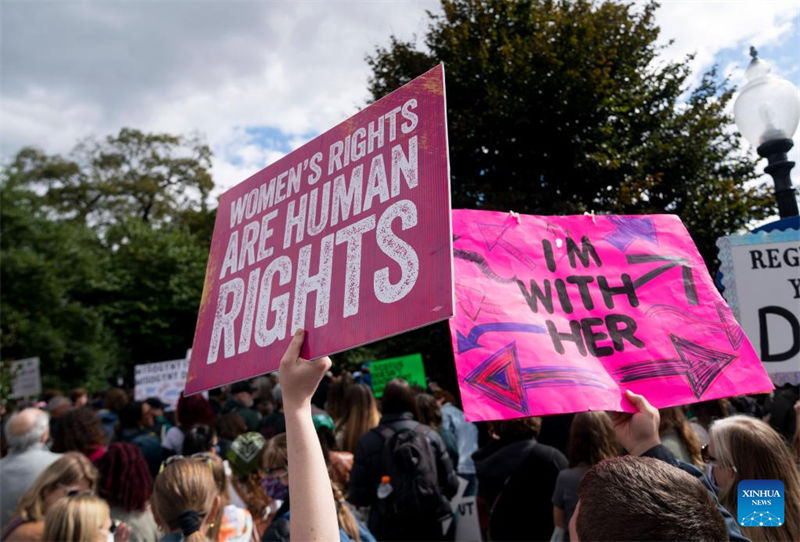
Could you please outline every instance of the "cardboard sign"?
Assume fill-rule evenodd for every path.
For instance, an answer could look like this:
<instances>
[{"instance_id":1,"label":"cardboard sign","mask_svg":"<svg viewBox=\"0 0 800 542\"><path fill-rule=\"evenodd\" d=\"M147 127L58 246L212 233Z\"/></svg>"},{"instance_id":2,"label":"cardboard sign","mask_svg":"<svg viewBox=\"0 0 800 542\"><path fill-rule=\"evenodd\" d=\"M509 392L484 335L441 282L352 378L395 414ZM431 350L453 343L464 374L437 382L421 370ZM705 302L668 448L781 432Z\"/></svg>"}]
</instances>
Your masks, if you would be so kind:
<instances>
[{"instance_id":1,"label":"cardboard sign","mask_svg":"<svg viewBox=\"0 0 800 542\"><path fill-rule=\"evenodd\" d=\"M625 388L644 395L658 408L741 394L767 392L773 387L757 356L723 299L717 292L687 231L677 217L669 215L635 216L531 216L460 210L453 212L457 313L450 326L465 413L468 420L488 420L592 410L634 411L634 407L623 397Z\"/></svg>"},{"instance_id":2,"label":"cardboard sign","mask_svg":"<svg viewBox=\"0 0 800 542\"><path fill-rule=\"evenodd\" d=\"M372 384L374 395L378 398L382 397L383 391L387 382L396 378L402 378L412 385L416 384L425 388L427 384L422 356L419 352L411 355L370 362L370 372L372 379Z\"/></svg>"},{"instance_id":3,"label":"cardboard sign","mask_svg":"<svg viewBox=\"0 0 800 542\"><path fill-rule=\"evenodd\" d=\"M800 230L787 230L728 236L717 241L725 289L724 296L758 353L766 369L776 384L791 383L800 384Z\"/></svg>"},{"instance_id":4,"label":"cardboard sign","mask_svg":"<svg viewBox=\"0 0 800 542\"><path fill-rule=\"evenodd\" d=\"M134 377L134 400L141 401L151 397L157 397L175 409L180 395L184 388L189 365L188 359L177 359L175 360L146 364L136 365Z\"/></svg>"},{"instance_id":5,"label":"cardboard sign","mask_svg":"<svg viewBox=\"0 0 800 542\"><path fill-rule=\"evenodd\" d=\"M223 194L220 198L186 386L188 394L274 371L295 329L307 329L302 357L314 359L445 319L453 314L449 177L443 68L441 64Z\"/></svg>"},{"instance_id":6,"label":"cardboard sign","mask_svg":"<svg viewBox=\"0 0 800 542\"><path fill-rule=\"evenodd\" d=\"M10 362L10 373L13 377L10 398L21 398L38 396L41 392L40 361L38 357L33 357Z\"/></svg>"}]
</instances>

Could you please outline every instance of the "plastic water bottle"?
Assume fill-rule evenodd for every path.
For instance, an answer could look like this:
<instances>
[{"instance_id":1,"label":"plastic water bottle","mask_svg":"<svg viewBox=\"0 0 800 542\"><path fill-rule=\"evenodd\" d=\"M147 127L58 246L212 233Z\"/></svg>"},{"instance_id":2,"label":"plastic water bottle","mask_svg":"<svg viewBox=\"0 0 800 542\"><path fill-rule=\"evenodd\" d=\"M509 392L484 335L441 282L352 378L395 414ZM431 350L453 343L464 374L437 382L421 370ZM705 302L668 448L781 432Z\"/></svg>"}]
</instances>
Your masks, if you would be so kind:
<instances>
[{"instance_id":1,"label":"plastic water bottle","mask_svg":"<svg viewBox=\"0 0 800 542\"><path fill-rule=\"evenodd\" d=\"M392 493L393 489L391 482L390 476L386 475L381 477L381 482L377 489L377 495L378 499L384 499L388 497Z\"/></svg>"}]
</instances>

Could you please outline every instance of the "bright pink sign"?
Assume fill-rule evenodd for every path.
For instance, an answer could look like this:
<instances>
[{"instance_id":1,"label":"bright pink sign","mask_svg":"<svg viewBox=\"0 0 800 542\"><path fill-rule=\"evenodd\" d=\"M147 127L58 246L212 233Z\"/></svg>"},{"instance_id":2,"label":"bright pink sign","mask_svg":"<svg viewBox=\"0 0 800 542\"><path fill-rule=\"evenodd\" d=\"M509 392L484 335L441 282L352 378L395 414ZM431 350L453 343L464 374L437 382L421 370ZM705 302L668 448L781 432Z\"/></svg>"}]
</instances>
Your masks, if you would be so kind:
<instances>
[{"instance_id":1,"label":"bright pink sign","mask_svg":"<svg viewBox=\"0 0 800 542\"><path fill-rule=\"evenodd\" d=\"M223 194L220 199L186 386L187 393L197 392L275 370L294 329L307 329L302 356L311 358L327 355L450 317L453 309L449 180L443 68L441 64Z\"/></svg>"},{"instance_id":2,"label":"bright pink sign","mask_svg":"<svg viewBox=\"0 0 800 542\"><path fill-rule=\"evenodd\" d=\"M771 391L772 385L758 357L714 285L686 229L676 216L532 216L456 209L453 214L457 315L449 321L465 413L470 420L491 420L592 410L634 411L623 395L626 389L643 394L659 408L730 396Z\"/></svg>"}]
</instances>

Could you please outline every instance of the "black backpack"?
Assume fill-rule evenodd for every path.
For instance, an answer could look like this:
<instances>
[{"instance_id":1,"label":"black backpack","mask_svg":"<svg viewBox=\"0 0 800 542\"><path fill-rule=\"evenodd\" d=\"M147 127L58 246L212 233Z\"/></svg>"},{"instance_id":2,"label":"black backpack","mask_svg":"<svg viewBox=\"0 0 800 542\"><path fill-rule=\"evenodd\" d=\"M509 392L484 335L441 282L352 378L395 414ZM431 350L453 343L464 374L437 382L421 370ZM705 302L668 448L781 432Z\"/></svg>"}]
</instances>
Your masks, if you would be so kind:
<instances>
[{"instance_id":1,"label":"black backpack","mask_svg":"<svg viewBox=\"0 0 800 542\"><path fill-rule=\"evenodd\" d=\"M448 502L442 497L439 487L435 452L426 435L430 428L420 424L413 429L402 429L396 432L389 427L377 428L383 440L381 476L389 476L393 491L389 496L376 502L377 510L384 521L407 528L422 522L437 522L451 513Z\"/></svg>"}]
</instances>

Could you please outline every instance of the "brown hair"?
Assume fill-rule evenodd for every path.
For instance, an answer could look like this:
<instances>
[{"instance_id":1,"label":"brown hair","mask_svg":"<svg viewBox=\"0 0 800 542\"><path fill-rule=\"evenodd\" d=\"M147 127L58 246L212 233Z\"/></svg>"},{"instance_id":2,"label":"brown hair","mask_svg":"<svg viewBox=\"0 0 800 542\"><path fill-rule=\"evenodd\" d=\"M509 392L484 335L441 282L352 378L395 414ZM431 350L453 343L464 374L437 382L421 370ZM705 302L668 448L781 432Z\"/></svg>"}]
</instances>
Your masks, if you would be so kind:
<instances>
[{"instance_id":1,"label":"brown hair","mask_svg":"<svg viewBox=\"0 0 800 542\"><path fill-rule=\"evenodd\" d=\"M237 412L233 411L222 416L217 420L216 429L219 437L231 441L235 440L239 436L247 432L247 424Z\"/></svg>"},{"instance_id":2,"label":"brown hair","mask_svg":"<svg viewBox=\"0 0 800 542\"><path fill-rule=\"evenodd\" d=\"M783 481L785 489L784 503L787 508L784 523L781 527L760 528L756 527L741 527L743 534L752 540L800 540L800 474L788 448L780 435L766 423L758 419L742 415L738 415L715 421L711 427L710 437L714 447L715 458L720 466L735 467L734 479L731 487L720 492L720 502L730 511L733 516L737 518L737 488L739 481L749 479L773 479Z\"/></svg>"},{"instance_id":3,"label":"brown hair","mask_svg":"<svg viewBox=\"0 0 800 542\"><path fill-rule=\"evenodd\" d=\"M88 399L88 393L86 389L81 387L77 387L70 390L69 395L70 400L74 403L82 396L87 396Z\"/></svg>"},{"instance_id":4,"label":"brown hair","mask_svg":"<svg viewBox=\"0 0 800 542\"><path fill-rule=\"evenodd\" d=\"M190 459L183 459L169 463L156 478L151 499L152 510L157 523L167 532L182 531L180 518L186 512L195 511L202 521L201 529L184 536L187 542L205 542L206 536L203 528L214 510L217 491L212 469L206 461Z\"/></svg>"},{"instance_id":5,"label":"brown hair","mask_svg":"<svg viewBox=\"0 0 800 542\"><path fill-rule=\"evenodd\" d=\"M356 542L360 542L360 536L358 528L358 524L349 507L345 499L345 495L341 487L337 484L331 481L339 526ZM288 458L287 439L285 433L282 433L269 440L264 453L264 464L269 467L276 468L280 466L288 466Z\"/></svg>"},{"instance_id":6,"label":"brown hair","mask_svg":"<svg viewBox=\"0 0 800 542\"><path fill-rule=\"evenodd\" d=\"M89 494L73 496L58 500L47 513L45 519L43 540L48 540L68 542L96 542L100 531L106 524L110 526L110 513L108 505L102 498Z\"/></svg>"},{"instance_id":7,"label":"brown hair","mask_svg":"<svg viewBox=\"0 0 800 542\"><path fill-rule=\"evenodd\" d=\"M104 400L104 407L113 412L120 414L130 400L128 394L123 389L115 387L108 391Z\"/></svg>"},{"instance_id":8,"label":"brown hair","mask_svg":"<svg viewBox=\"0 0 800 542\"><path fill-rule=\"evenodd\" d=\"M71 410L62 416L53 426L52 433L53 443L52 452L63 453L69 451L77 451L87 454L91 453L92 446L101 446L106 443L106 438L101 421L93 409L86 407Z\"/></svg>"},{"instance_id":9,"label":"brown hair","mask_svg":"<svg viewBox=\"0 0 800 542\"><path fill-rule=\"evenodd\" d=\"M341 448L354 454L358 442L365 433L379 424L380 414L377 408L377 404L371 390L366 384L357 383L350 386L346 391L343 406L344 417L340 418L337 427L337 431L341 431L342 435Z\"/></svg>"},{"instance_id":10,"label":"brown hair","mask_svg":"<svg viewBox=\"0 0 800 542\"><path fill-rule=\"evenodd\" d=\"M655 458L624 456L603 460L587 471L580 484L576 527L579 539L585 540L727 540L728 534L725 522L705 486L690 474Z\"/></svg>"},{"instance_id":11,"label":"brown hair","mask_svg":"<svg viewBox=\"0 0 800 542\"><path fill-rule=\"evenodd\" d=\"M347 414L344 408L344 400L347 389L354 384L354 380L352 376L349 372L343 372L342 374L332 379L329 389L327 398L326 409L332 418L338 424L341 420Z\"/></svg>"},{"instance_id":12,"label":"brown hair","mask_svg":"<svg viewBox=\"0 0 800 542\"><path fill-rule=\"evenodd\" d=\"M521 418L489 422L489 430L494 433L502 440L517 440L535 437L540 433L542 421L540 417L528 417L526 418Z\"/></svg>"},{"instance_id":13,"label":"brown hair","mask_svg":"<svg viewBox=\"0 0 800 542\"><path fill-rule=\"evenodd\" d=\"M381 412L384 414L401 414L405 412L410 412L415 420L419 420L418 410L414 391L404 379L397 378L389 381L384 388L381 400Z\"/></svg>"},{"instance_id":14,"label":"brown hair","mask_svg":"<svg viewBox=\"0 0 800 542\"><path fill-rule=\"evenodd\" d=\"M589 412L580 412L575 415L571 423L567 451L567 455L570 467L574 467L580 464L591 466L605 459L617 456L621 453L621 448L617 440L611 420L607 413L603 411L593 411Z\"/></svg>"},{"instance_id":15,"label":"brown hair","mask_svg":"<svg viewBox=\"0 0 800 542\"><path fill-rule=\"evenodd\" d=\"M69 452L62 455L59 459L52 463L39 474L32 485L23 495L19 501L16 514L25 521L38 521L44 518L47 511L44 507L45 494L54 491L60 486L69 486L86 480L89 490L93 491L97 488L98 475L97 470L94 466L81 452Z\"/></svg>"},{"instance_id":16,"label":"brown hair","mask_svg":"<svg viewBox=\"0 0 800 542\"><path fill-rule=\"evenodd\" d=\"M419 421L424 424L429 426L435 430L438 430L442 424L442 416L441 409L434 396L426 393L421 393L416 396L417 405L420 417Z\"/></svg>"},{"instance_id":17,"label":"brown hair","mask_svg":"<svg viewBox=\"0 0 800 542\"><path fill-rule=\"evenodd\" d=\"M660 416L659 433L661 436L673 429L686 448L692 463L698 466L702 465L701 448L701 444L698 438L680 407L667 408L659 409Z\"/></svg>"}]
</instances>

